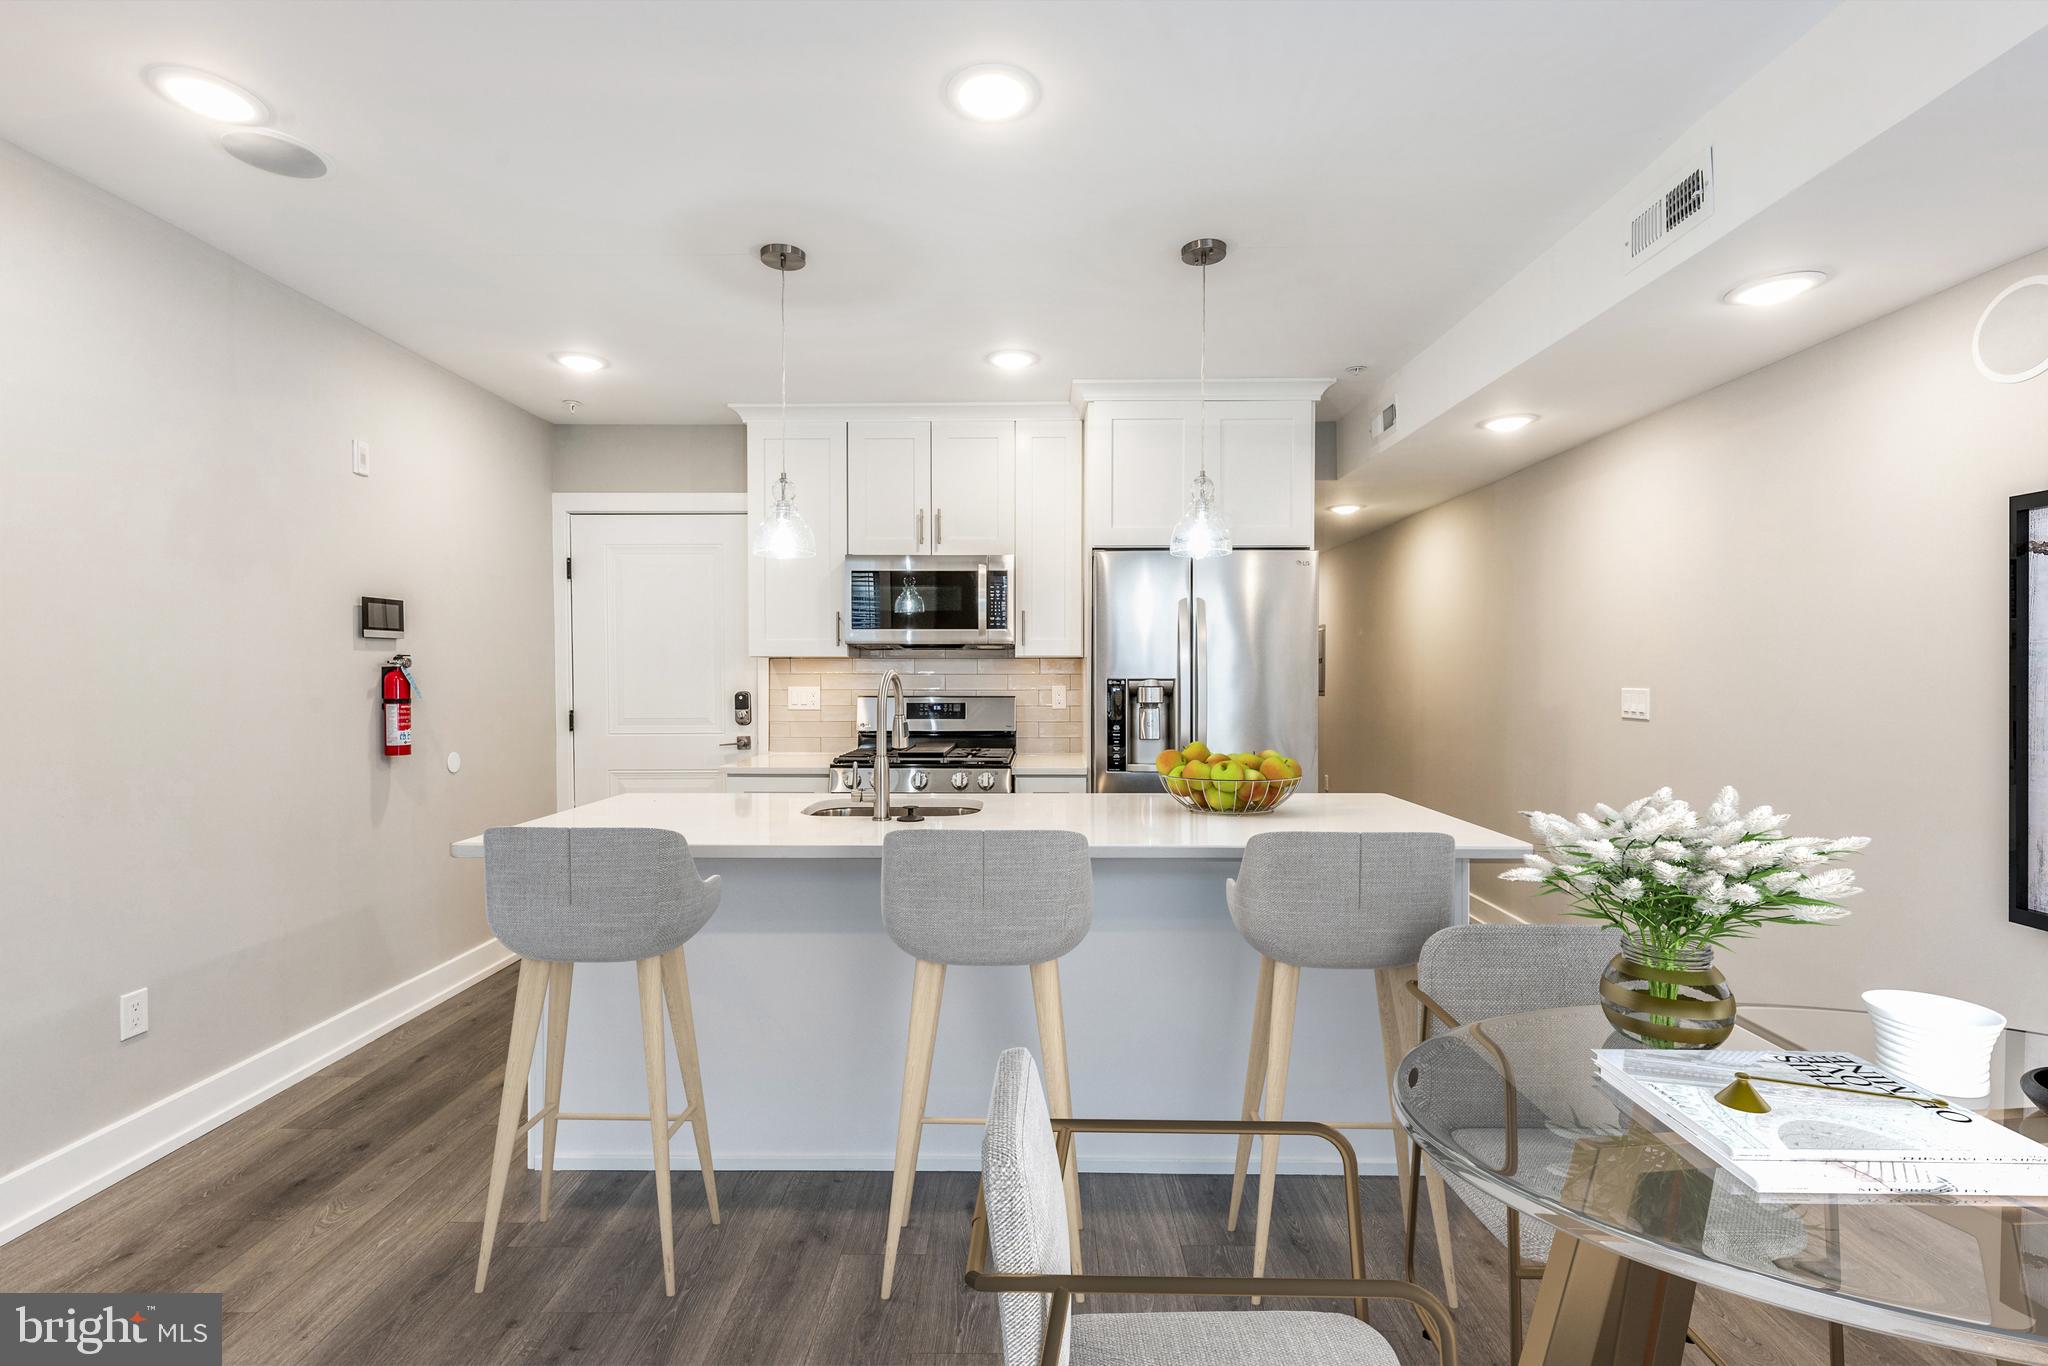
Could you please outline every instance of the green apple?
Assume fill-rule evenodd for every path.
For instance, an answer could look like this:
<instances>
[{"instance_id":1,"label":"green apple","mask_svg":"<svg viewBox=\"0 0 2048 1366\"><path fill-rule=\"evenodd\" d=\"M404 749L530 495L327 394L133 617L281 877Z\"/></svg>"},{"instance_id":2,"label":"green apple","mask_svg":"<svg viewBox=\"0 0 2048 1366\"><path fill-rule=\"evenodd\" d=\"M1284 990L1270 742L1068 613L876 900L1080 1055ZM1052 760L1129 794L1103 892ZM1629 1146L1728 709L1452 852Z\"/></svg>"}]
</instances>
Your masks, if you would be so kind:
<instances>
[{"instance_id":1,"label":"green apple","mask_svg":"<svg viewBox=\"0 0 2048 1366\"><path fill-rule=\"evenodd\" d=\"M1244 766L1231 757L1209 767L1209 782L1207 786L1208 805L1214 810L1232 810L1239 804L1241 782L1247 777Z\"/></svg>"}]
</instances>

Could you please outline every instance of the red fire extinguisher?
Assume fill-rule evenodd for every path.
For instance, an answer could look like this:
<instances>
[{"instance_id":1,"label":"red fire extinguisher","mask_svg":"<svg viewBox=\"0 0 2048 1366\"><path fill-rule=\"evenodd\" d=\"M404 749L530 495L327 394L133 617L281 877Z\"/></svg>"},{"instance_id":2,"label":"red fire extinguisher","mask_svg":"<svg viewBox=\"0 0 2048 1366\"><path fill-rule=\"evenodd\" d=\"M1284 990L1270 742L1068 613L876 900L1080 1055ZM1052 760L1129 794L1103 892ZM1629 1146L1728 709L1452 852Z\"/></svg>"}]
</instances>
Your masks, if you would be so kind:
<instances>
[{"instance_id":1,"label":"red fire extinguisher","mask_svg":"<svg viewBox=\"0 0 2048 1366\"><path fill-rule=\"evenodd\" d=\"M411 672L411 655L394 655L382 668L381 690L384 727L384 752L387 756L410 755L412 747L412 713L415 688Z\"/></svg>"}]
</instances>

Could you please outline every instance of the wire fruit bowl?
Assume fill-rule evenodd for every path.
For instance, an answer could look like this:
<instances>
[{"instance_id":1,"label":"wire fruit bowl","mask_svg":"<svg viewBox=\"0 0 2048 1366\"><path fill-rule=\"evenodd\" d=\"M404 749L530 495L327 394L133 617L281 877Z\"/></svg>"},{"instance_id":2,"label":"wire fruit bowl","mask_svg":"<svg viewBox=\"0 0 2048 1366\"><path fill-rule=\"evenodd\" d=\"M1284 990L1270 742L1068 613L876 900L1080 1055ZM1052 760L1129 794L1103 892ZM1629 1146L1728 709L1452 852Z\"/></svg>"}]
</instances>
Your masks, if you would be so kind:
<instances>
[{"instance_id":1,"label":"wire fruit bowl","mask_svg":"<svg viewBox=\"0 0 2048 1366\"><path fill-rule=\"evenodd\" d=\"M1301 781L1300 777L1276 779L1261 777L1237 779L1200 779L1174 778L1161 774L1163 789L1182 806L1192 811L1238 816L1262 814L1273 810L1288 800Z\"/></svg>"}]
</instances>

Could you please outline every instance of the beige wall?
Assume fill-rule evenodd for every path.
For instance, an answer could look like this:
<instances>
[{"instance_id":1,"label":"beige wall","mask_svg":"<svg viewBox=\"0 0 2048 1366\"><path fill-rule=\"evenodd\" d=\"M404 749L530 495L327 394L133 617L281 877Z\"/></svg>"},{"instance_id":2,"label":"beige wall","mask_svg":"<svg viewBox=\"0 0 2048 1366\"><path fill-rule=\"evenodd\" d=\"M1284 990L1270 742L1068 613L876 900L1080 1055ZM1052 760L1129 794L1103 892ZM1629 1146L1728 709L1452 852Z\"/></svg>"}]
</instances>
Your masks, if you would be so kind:
<instances>
[{"instance_id":1,"label":"beige wall","mask_svg":"<svg viewBox=\"0 0 2048 1366\"><path fill-rule=\"evenodd\" d=\"M741 492L746 488L745 427L733 425L578 425L554 428L550 486L557 492Z\"/></svg>"},{"instance_id":2,"label":"beige wall","mask_svg":"<svg viewBox=\"0 0 2048 1366\"><path fill-rule=\"evenodd\" d=\"M0 783L0 1076L0 1173L250 1055L486 940L477 870L447 857L449 840L550 809L552 792L547 425L144 214L0 143L0 581L6 582L4 688L13 716ZM356 639L355 602L364 593L406 598L422 693L416 754L387 762L378 747L377 666L393 646ZM123 1044L116 1040L116 996L144 985L151 989L151 1032ZM372 478L350 475L350 437L372 443ZM447 750L463 752L459 776L444 767Z\"/></svg>"},{"instance_id":3,"label":"beige wall","mask_svg":"<svg viewBox=\"0 0 2048 1366\"><path fill-rule=\"evenodd\" d=\"M1671 784L1703 804L1723 782L1795 815L1796 833L1872 835L1860 872L1868 890L1840 926L1776 928L1725 957L1740 996L1853 1004L1861 988L1901 985L1976 998L2035 1028L2048 1028L2048 935L2006 922L2007 704L2006 498L2048 486L2048 379L2011 387L1980 379L1968 352L1977 313L2011 279L2048 270L2048 252L2001 269L1326 555L1321 564L1332 683L1323 711L1322 760L1337 789L1385 790L1520 834L1519 808L1576 811ZM1653 721L1619 720L1622 686L1653 688ZM1536 913L1488 878L1477 891Z\"/></svg>"},{"instance_id":4,"label":"beige wall","mask_svg":"<svg viewBox=\"0 0 2048 1366\"><path fill-rule=\"evenodd\" d=\"M1076 659L978 657L970 653L934 653L917 655L771 659L767 713L770 749L781 751L839 751L852 746L856 732L854 697L874 694L881 673L892 667L902 671L906 689L913 692L1009 693L1016 696L1020 753L1068 753L1082 749L1082 660ZM789 711L787 690L792 686L819 686L822 702L818 711ZM1067 688L1067 708L1054 709L1050 690L1056 686Z\"/></svg>"}]
</instances>

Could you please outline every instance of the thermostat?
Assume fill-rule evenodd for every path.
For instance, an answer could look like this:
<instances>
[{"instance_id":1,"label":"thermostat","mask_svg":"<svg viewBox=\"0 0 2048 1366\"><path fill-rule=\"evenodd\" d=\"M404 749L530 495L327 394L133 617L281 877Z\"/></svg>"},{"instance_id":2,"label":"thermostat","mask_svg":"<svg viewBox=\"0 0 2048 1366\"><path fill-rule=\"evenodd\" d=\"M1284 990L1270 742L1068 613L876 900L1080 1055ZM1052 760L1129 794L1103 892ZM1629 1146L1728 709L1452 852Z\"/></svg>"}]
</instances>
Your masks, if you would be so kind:
<instances>
[{"instance_id":1,"label":"thermostat","mask_svg":"<svg viewBox=\"0 0 2048 1366\"><path fill-rule=\"evenodd\" d=\"M397 639L404 634L404 604L402 600L365 596L361 600L359 623L361 637L369 639Z\"/></svg>"}]
</instances>

